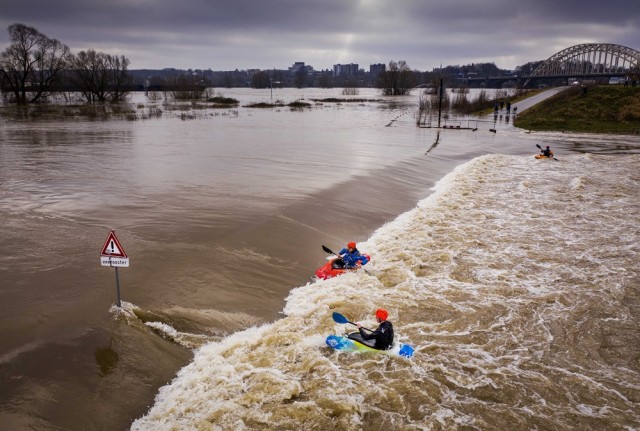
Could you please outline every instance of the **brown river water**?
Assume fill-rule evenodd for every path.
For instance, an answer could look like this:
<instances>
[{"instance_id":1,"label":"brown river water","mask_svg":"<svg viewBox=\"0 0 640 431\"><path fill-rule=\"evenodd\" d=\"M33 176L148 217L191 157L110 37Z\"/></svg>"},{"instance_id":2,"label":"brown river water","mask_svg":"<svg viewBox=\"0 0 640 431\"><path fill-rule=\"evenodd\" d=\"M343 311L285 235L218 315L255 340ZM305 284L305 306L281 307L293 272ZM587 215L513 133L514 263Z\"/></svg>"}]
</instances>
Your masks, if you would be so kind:
<instances>
[{"instance_id":1,"label":"brown river water","mask_svg":"<svg viewBox=\"0 0 640 431\"><path fill-rule=\"evenodd\" d=\"M132 96L139 120L0 119L0 430L451 430L640 430L640 137L534 133L513 128L504 115L496 119L444 119L448 123L478 130L416 128L417 95L386 99L373 90L360 89L361 103L313 102L315 98L342 97L339 89L270 90L228 89L223 95L241 100L240 108L171 110L139 93ZM326 335L352 330L331 320L333 310L373 327L373 311L382 305L389 310L398 340L416 348L414 358L332 351L324 342ZM364 270L321 282L313 279L314 270L327 260L321 244L338 251L350 239L373 258ZM100 250L112 228L130 258L130 267L118 269L123 308L116 307L115 270L100 265ZM312 108L248 109L246 103L267 101L310 101ZM535 160L536 145L551 145L558 160ZM145 118L151 105L163 110L163 115Z\"/></svg>"}]
</instances>

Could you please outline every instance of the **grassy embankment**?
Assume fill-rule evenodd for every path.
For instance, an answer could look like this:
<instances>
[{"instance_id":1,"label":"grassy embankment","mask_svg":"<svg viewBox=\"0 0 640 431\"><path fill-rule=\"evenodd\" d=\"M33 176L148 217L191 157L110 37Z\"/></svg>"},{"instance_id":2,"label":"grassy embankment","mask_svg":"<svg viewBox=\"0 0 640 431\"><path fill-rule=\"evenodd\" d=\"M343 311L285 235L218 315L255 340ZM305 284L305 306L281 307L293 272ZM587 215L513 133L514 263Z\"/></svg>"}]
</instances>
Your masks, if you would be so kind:
<instances>
[{"instance_id":1,"label":"grassy embankment","mask_svg":"<svg viewBox=\"0 0 640 431\"><path fill-rule=\"evenodd\" d=\"M640 134L640 87L634 87L618 85L587 86L586 95L579 86L572 87L528 109L517 117L514 122L515 127L537 131L556 131L601 133Z\"/></svg>"}]
</instances>

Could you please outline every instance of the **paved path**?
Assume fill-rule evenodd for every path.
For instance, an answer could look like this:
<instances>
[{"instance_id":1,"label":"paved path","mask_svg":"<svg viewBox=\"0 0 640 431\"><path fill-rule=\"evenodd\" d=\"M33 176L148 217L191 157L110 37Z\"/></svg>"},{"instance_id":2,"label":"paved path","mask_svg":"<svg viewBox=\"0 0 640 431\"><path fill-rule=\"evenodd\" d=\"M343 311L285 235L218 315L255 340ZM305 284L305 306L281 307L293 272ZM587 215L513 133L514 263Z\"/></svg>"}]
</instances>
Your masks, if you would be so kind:
<instances>
[{"instance_id":1,"label":"paved path","mask_svg":"<svg viewBox=\"0 0 640 431\"><path fill-rule=\"evenodd\" d=\"M520 113L524 111L534 105L556 94L569 88L568 86L563 86L561 87L557 87L547 90L536 95L517 102L511 105L511 112L513 113L514 108L517 107L517 112Z\"/></svg>"},{"instance_id":2,"label":"paved path","mask_svg":"<svg viewBox=\"0 0 640 431\"><path fill-rule=\"evenodd\" d=\"M515 117L514 110L517 106L517 114L520 114L529 108L551 97L571 87L567 86L563 86L561 87L556 87L542 92L536 95L511 104L511 114L507 116L506 108L499 110L497 114L493 113L487 114L484 121L490 121L494 124L492 132L497 129L514 128L510 120Z\"/></svg>"},{"instance_id":3,"label":"paved path","mask_svg":"<svg viewBox=\"0 0 640 431\"><path fill-rule=\"evenodd\" d=\"M517 112L518 114L523 112L527 109L560 92L571 87L565 86L560 87L555 87L548 90L542 92L536 95L511 104L511 115L514 115L514 110L517 106ZM506 107L498 111L498 115L507 115ZM491 112L493 113L487 114L487 118L493 119L495 113Z\"/></svg>"}]
</instances>

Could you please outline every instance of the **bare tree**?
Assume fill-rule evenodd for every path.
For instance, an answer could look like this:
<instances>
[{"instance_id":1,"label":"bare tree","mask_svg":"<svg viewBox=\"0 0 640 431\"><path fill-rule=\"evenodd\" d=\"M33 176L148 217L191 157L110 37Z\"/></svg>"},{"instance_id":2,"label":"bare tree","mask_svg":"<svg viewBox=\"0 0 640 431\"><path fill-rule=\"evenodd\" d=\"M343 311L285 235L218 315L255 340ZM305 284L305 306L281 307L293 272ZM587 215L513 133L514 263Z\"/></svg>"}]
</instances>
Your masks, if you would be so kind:
<instances>
[{"instance_id":1,"label":"bare tree","mask_svg":"<svg viewBox=\"0 0 640 431\"><path fill-rule=\"evenodd\" d=\"M61 73L67 67L69 60L69 48L57 40L48 37L32 27L17 23L8 27L11 43L9 47L0 54L0 86L3 91L12 92L16 103L21 104L34 103L47 96L55 84Z\"/></svg>"},{"instance_id":2,"label":"bare tree","mask_svg":"<svg viewBox=\"0 0 640 431\"><path fill-rule=\"evenodd\" d=\"M318 86L322 88L333 88L333 82L331 74L328 72L324 72L319 76L318 81Z\"/></svg>"},{"instance_id":3,"label":"bare tree","mask_svg":"<svg viewBox=\"0 0 640 431\"><path fill-rule=\"evenodd\" d=\"M128 95L130 86L133 81L133 77L129 74L127 69L130 62L124 55L119 56L115 55L113 56L109 56L109 64L108 64L110 72L111 84L110 100L113 102L122 101Z\"/></svg>"},{"instance_id":4,"label":"bare tree","mask_svg":"<svg viewBox=\"0 0 640 431\"><path fill-rule=\"evenodd\" d=\"M342 92L343 95L358 95L359 91L356 80L349 78L348 78L345 83Z\"/></svg>"},{"instance_id":5,"label":"bare tree","mask_svg":"<svg viewBox=\"0 0 640 431\"><path fill-rule=\"evenodd\" d=\"M251 80L251 88L268 88L271 84L272 81L267 72L263 71L257 71L252 75Z\"/></svg>"},{"instance_id":6,"label":"bare tree","mask_svg":"<svg viewBox=\"0 0 640 431\"><path fill-rule=\"evenodd\" d=\"M123 100L128 93L128 87L133 80L126 70L130 60L123 56L114 56L93 50L79 52L73 59L73 81L88 102L103 101L116 102Z\"/></svg>"},{"instance_id":7,"label":"bare tree","mask_svg":"<svg viewBox=\"0 0 640 431\"><path fill-rule=\"evenodd\" d=\"M417 80L417 76L415 72L411 70L404 60L397 62L391 60L387 71L381 72L378 76L378 81L377 85L382 91L383 95L405 95L409 94L412 88L416 86Z\"/></svg>"},{"instance_id":8,"label":"bare tree","mask_svg":"<svg viewBox=\"0 0 640 431\"><path fill-rule=\"evenodd\" d=\"M106 88L108 80L106 72L105 60L105 56L98 53L94 50L80 51L73 59L72 67L73 71L71 79L88 102L101 101L106 100Z\"/></svg>"},{"instance_id":9,"label":"bare tree","mask_svg":"<svg viewBox=\"0 0 640 431\"><path fill-rule=\"evenodd\" d=\"M206 87L202 80L191 74L184 74L171 77L166 80L168 88L172 88L168 95L174 100L198 100L203 99L206 95L205 93ZM169 100L166 96L165 100Z\"/></svg>"}]
</instances>

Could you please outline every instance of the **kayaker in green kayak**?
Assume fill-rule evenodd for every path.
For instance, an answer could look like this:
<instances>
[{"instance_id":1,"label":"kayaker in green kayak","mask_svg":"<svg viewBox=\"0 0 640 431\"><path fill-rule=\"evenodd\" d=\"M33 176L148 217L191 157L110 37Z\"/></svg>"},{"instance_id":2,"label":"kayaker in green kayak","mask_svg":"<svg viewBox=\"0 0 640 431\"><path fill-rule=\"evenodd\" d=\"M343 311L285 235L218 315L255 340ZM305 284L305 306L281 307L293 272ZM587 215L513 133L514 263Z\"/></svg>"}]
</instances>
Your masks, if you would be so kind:
<instances>
[{"instance_id":1,"label":"kayaker in green kayak","mask_svg":"<svg viewBox=\"0 0 640 431\"><path fill-rule=\"evenodd\" d=\"M386 350L392 347L394 337L393 324L387 320L388 316L387 310L380 308L375 311L376 319L379 324L377 329L369 333L366 332L360 323L355 323L360 333L353 333L348 335L348 338L361 342L366 345L381 350Z\"/></svg>"},{"instance_id":2,"label":"kayaker in green kayak","mask_svg":"<svg viewBox=\"0 0 640 431\"><path fill-rule=\"evenodd\" d=\"M347 323L359 327L360 331L365 330L372 332L378 332L385 335L379 337L383 340L382 347L389 341L389 347L385 350L375 348L375 339L367 341L363 339L362 335L357 332L344 336L340 336L332 334L326 338L326 344L331 348L340 351L346 351L350 352L359 351L379 352L384 354L395 355L408 358L413 356L415 350L411 345L402 343L395 347L392 346L394 336L392 324L386 320L388 317L388 312L383 309L376 310L376 317L380 325L376 331L365 328L356 323L349 321L348 318L337 312L332 312L332 317L335 322L341 324Z\"/></svg>"}]
</instances>

